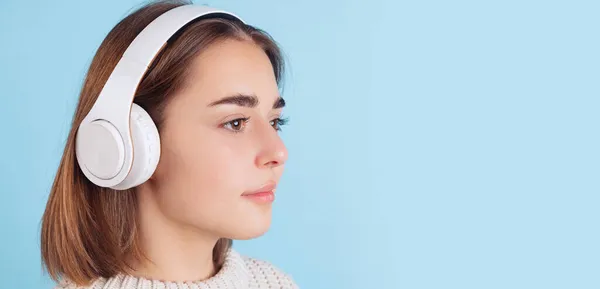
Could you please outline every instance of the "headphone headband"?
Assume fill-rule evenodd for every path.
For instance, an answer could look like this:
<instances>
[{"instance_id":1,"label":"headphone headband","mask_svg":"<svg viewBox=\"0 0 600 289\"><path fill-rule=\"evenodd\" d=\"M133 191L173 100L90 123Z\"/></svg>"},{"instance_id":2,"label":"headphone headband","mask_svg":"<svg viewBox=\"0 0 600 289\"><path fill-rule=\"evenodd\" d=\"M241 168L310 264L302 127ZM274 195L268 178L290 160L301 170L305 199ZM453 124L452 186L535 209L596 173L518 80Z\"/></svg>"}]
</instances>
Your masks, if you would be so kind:
<instances>
[{"instance_id":1,"label":"headphone headband","mask_svg":"<svg viewBox=\"0 0 600 289\"><path fill-rule=\"evenodd\" d=\"M198 18L210 15L219 15L233 18L244 21L237 16L229 12L204 6L190 5L184 5L172 9L159 16L143 29L131 43L124 53L106 82L95 103L80 125L78 133L78 143L76 151L79 164L87 178L99 186L108 187L116 187L127 178L133 164L134 148L130 126L130 120L133 101L137 88L151 63L169 39L183 27ZM105 143L110 147L108 154L104 149L98 150ZM99 150L107 154L109 159L101 159L108 157L99 153ZM87 129L92 126L96 128Z\"/></svg>"}]
</instances>

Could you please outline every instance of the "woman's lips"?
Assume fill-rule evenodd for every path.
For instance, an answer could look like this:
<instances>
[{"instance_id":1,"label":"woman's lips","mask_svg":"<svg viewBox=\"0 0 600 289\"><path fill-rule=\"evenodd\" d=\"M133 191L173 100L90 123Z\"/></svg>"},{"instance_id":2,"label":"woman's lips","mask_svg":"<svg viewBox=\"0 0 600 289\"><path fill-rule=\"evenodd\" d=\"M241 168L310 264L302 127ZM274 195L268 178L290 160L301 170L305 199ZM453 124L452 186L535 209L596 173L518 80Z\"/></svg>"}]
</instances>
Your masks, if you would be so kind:
<instances>
[{"instance_id":1,"label":"woman's lips","mask_svg":"<svg viewBox=\"0 0 600 289\"><path fill-rule=\"evenodd\" d=\"M251 194L247 194L243 195L243 197L247 198L254 201L262 203L269 203L273 202L275 197L273 191L268 191L266 192L260 192Z\"/></svg>"},{"instance_id":2,"label":"woman's lips","mask_svg":"<svg viewBox=\"0 0 600 289\"><path fill-rule=\"evenodd\" d=\"M263 203L270 203L274 201L275 195L275 191L276 183L271 181L261 186L259 189L242 194L242 197L258 202Z\"/></svg>"}]
</instances>

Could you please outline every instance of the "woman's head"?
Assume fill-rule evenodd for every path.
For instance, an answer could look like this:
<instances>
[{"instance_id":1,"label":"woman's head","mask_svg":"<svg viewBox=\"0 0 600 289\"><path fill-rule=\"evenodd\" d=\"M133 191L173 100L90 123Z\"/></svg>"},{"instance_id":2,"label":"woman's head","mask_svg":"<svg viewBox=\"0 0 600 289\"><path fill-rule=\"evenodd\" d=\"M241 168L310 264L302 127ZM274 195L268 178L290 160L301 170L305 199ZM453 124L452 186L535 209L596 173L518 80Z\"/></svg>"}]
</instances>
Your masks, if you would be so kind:
<instances>
[{"instance_id":1,"label":"woman's head","mask_svg":"<svg viewBox=\"0 0 600 289\"><path fill-rule=\"evenodd\" d=\"M217 266L222 262L223 253L230 245L229 239L249 239L263 234L270 225L270 202L259 195L247 196L251 193L270 190L276 185L282 173L288 153L276 131L283 122L281 112L285 103L278 93L284 63L278 47L266 33L235 20L219 18L205 19L189 24L172 38L153 62L138 88L134 101L148 112L158 127L161 139L161 157L154 175L146 182L131 190L119 191L97 187L86 179L79 169L75 156L75 129L90 109L111 72L128 45L147 24L168 10L187 3L170 1L150 4L134 12L120 22L105 38L91 64L81 92L72 127L43 218L42 235L42 257L53 278L65 277L79 283L85 283L97 277L106 277L129 270L129 260L140 260L146 253L140 241L140 230L156 227L167 233L192 232L220 239L214 249L214 259Z\"/></svg>"}]
</instances>

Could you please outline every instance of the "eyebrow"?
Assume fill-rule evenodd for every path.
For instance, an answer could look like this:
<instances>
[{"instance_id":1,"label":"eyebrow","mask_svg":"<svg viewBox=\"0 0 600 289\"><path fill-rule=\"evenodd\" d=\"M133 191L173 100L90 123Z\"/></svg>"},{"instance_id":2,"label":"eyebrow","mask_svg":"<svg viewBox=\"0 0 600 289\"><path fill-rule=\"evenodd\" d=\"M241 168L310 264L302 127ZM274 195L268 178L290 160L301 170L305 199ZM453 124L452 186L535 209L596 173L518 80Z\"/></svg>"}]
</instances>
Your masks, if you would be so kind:
<instances>
[{"instance_id":1,"label":"eyebrow","mask_svg":"<svg viewBox=\"0 0 600 289\"><path fill-rule=\"evenodd\" d=\"M255 95L251 95L237 94L239 95L228 96L213 102L209 104L209 107L212 107L220 105L229 104L252 108L256 107L259 103L259 99ZM282 97L278 97L275 101L272 108L275 109L279 109L285 107L285 101Z\"/></svg>"}]
</instances>

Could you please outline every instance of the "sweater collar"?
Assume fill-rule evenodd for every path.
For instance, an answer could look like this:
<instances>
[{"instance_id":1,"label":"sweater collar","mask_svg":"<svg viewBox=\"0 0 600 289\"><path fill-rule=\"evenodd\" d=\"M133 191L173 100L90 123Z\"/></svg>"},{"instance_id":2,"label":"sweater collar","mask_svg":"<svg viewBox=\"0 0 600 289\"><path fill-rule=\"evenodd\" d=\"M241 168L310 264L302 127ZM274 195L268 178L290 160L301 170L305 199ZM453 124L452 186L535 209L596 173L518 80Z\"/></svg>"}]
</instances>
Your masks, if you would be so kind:
<instances>
[{"instance_id":1,"label":"sweater collar","mask_svg":"<svg viewBox=\"0 0 600 289\"><path fill-rule=\"evenodd\" d=\"M145 288L192 289L204 289L223 288L230 289L247 288L251 275L241 255L233 249L228 250L224 263L220 270L212 277L205 280L176 282L174 281L166 281L135 276L121 274L108 278L101 278L95 281L91 288L97 288L120 289L124 288L139 289Z\"/></svg>"}]
</instances>

